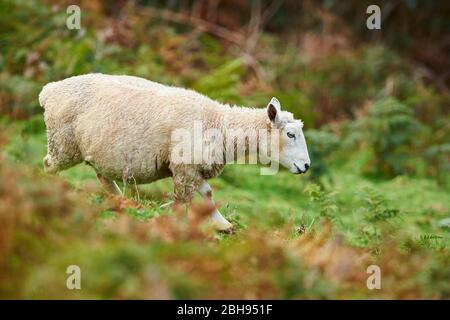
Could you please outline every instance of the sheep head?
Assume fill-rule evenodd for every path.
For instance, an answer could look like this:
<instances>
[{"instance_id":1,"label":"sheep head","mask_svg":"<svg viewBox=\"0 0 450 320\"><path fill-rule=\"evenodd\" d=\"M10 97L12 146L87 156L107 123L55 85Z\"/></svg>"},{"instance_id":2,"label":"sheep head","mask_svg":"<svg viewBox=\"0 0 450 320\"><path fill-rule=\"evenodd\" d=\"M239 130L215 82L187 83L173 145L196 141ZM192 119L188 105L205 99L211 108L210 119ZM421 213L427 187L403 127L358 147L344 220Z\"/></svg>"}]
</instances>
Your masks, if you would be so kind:
<instances>
[{"instance_id":1,"label":"sheep head","mask_svg":"<svg viewBox=\"0 0 450 320\"><path fill-rule=\"evenodd\" d=\"M290 112L282 111L280 103L274 96L267 106L267 113L272 126L272 128L279 130L280 147L279 150L279 162L291 172L295 174L305 173L311 165L306 142L303 132L303 122L300 120L296 120Z\"/></svg>"}]
</instances>

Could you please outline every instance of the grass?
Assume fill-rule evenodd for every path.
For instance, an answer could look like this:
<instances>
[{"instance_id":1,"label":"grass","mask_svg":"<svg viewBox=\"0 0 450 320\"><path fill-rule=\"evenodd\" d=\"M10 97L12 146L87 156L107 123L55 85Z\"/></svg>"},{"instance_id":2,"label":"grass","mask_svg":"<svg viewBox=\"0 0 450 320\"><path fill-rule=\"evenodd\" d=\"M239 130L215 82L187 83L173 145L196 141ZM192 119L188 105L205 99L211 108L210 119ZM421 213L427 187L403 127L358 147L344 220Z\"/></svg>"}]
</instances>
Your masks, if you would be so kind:
<instances>
[{"instance_id":1,"label":"grass","mask_svg":"<svg viewBox=\"0 0 450 320\"><path fill-rule=\"evenodd\" d=\"M40 1L8 2L1 19L4 43L0 57L0 114L15 120L0 117L0 298L290 298L450 298L449 239L450 213L449 136L448 115L449 95L426 77L416 63L418 54L392 45L395 40L382 37L373 42L360 39L360 30L321 6L304 11L307 17L295 30L290 23L289 7L280 7L276 24L260 32L252 48L230 45L222 39L203 32L193 32L191 27L148 18L147 6L123 6L130 24L121 24L122 14L112 15L104 1L83 10L83 32L66 31L64 21L67 12L61 6L43 5ZM193 88L222 102L251 106L264 106L271 95L278 97L286 110L305 121L308 144L313 165L306 176L294 176L283 170L275 176L260 176L258 166L229 165L220 177L210 181L220 210L237 227L234 235L213 232L205 221L211 208L197 199L192 209L164 207L173 197L170 178L139 187L139 198L129 193L126 198L105 193L90 166L80 165L51 177L42 172L42 159L46 152L45 127L37 96L45 83L88 72L136 75L162 83ZM372 263L381 267L382 290L368 290L366 269ZM67 266L77 264L82 270L81 290L67 290ZM394 32L402 42L414 43L421 40L414 35ZM428 56L440 57L440 49L421 58L424 65L439 69L438 65L427 63ZM118 27L104 35L105 26L116 21ZM241 10L242 29L246 31L247 12ZM228 13L235 23L235 10Z\"/></svg>"},{"instance_id":2,"label":"grass","mask_svg":"<svg viewBox=\"0 0 450 320\"><path fill-rule=\"evenodd\" d=\"M375 180L359 175L349 163L330 167L330 179L322 187L309 181L307 176L293 175L284 170L273 176L260 176L258 166L228 165L220 177L211 180L215 198L223 214L236 225L236 235L215 233L203 224L205 214L200 203L187 216L182 209L174 211L161 205L171 200L172 186L170 179L139 187L140 200L110 195L102 190L91 168L83 164L63 172L57 177L50 177L42 173L40 162L45 153L45 133L26 133L26 124L14 123L5 130L9 142L5 145L0 199L5 203L3 216L15 220L4 238L3 255L5 265L1 272L0 296L6 298L316 298L449 298L447 267L448 263L449 227L440 223L449 216L450 195L433 180L401 176L391 180ZM65 268L73 263L83 269L82 290L73 292L65 287ZM365 286L367 266L373 263L380 265L383 275L383 290L370 291ZM28 202L30 206L14 204Z\"/></svg>"}]
</instances>

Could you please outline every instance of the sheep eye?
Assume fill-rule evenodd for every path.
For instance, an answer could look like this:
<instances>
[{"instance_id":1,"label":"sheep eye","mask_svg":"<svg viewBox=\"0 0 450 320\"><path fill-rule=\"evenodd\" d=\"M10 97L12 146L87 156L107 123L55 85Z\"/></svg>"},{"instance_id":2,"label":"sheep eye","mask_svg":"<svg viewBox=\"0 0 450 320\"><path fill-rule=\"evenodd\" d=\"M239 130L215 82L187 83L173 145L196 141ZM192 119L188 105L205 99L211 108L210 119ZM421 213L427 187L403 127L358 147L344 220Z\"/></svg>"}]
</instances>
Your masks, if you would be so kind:
<instances>
[{"instance_id":1,"label":"sheep eye","mask_svg":"<svg viewBox=\"0 0 450 320\"><path fill-rule=\"evenodd\" d=\"M290 139L291 138L295 139L295 134L293 134L289 132L288 131L287 135Z\"/></svg>"}]
</instances>

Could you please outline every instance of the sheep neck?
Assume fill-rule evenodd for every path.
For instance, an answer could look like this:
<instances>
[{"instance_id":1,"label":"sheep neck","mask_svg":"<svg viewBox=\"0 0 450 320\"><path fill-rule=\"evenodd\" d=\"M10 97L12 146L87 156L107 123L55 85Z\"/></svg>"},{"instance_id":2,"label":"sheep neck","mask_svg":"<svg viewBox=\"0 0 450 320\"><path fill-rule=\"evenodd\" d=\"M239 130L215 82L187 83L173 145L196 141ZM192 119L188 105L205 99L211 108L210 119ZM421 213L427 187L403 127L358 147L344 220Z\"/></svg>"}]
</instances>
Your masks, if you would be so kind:
<instances>
[{"instance_id":1,"label":"sheep neck","mask_svg":"<svg viewBox=\"0 0 450 320\"><path fill-rule=\"evenodd\" d=\"M232 142L227 142L226 155L227 159L239 159L239 155L238 150L244 151L244 155L246 160L251 156L257 156L257 162L260 162L259 153L260 155L260 136L262 132L271 132L271 126L268 120L266 109L262 109L239 107L233 107L226 111L224 126L224 130L229 132L231 130L243 133L244 139L232 138ZM270 135L268 133L267 138L270 144ZM254 145L250 145L250 140L251 142ZM230 138L227 134L226 138Z\"/></svg>"}]
</instances>

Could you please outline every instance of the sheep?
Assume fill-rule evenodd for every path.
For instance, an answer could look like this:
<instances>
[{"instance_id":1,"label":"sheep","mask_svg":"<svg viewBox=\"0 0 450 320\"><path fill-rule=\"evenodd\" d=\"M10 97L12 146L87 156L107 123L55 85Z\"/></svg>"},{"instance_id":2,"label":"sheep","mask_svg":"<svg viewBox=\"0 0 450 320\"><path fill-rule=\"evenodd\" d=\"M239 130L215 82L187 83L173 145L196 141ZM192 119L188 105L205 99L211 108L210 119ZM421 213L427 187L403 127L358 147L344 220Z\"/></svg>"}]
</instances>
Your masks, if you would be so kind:
<instances>
[{"instance_id":1,"label":"sheep","mask_svg":"<svg viewBox=\"0 0 450 320\"><path fill-rule=\"evenodd\" d=\"M173 137L174 130L183 129L189 133L193 132L194 123L200 122L205 129L215 129L222 133L232 129L261 130L278 133L277 137L269 141L278 142L279 150L270 150L271 154L279 151L279 162L293 173L305 173L311 164L302 130L303 122L294 119L291 113L281 110L280 102L274 97L264 109L233 106L220 103L192 90L164 85L138 77L122 75L88 74L72 77L45 85L39 95L39 103L44 109L44 117L47 130L48 152L43 161L45 173L56 173L83 162L93 167L101 183L111 190L116 186L115 180L131 180L139 184L148 183L171 176L174 184L174 197L176 202L186 203L191 200L195 192L200 192L201 196L212 201L212 190L207 180L220 175L227 161L211 163L199 163L175 161L174 150L176 146ZM215 209L211 217L212 224L219 230L231 230L234 226ZM246 156L256 153L259 147L250 152L248 138L243 141ZM237 139L231 141L233 150L225 150L227 154L234 154L238 145ZM217 146L223 142L212 142ZM257 140L263 139L256 133Z\"/></svg>"}]
</instances>

